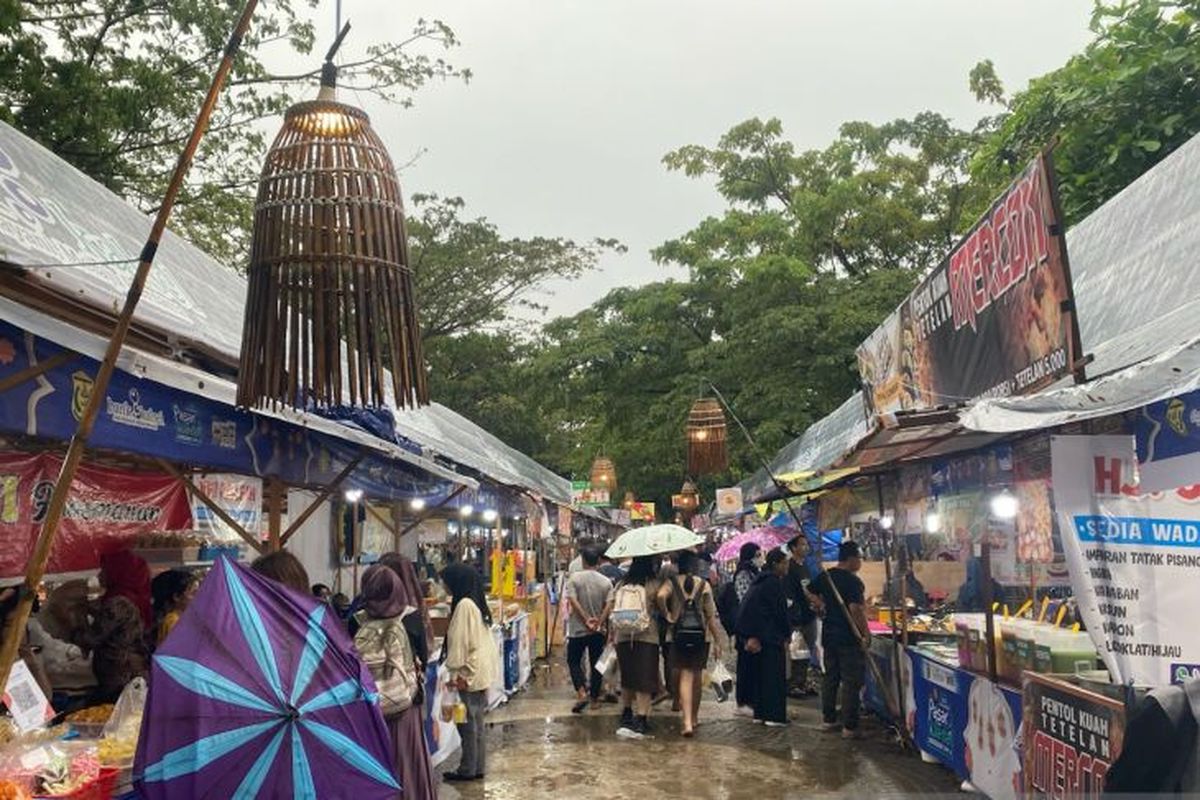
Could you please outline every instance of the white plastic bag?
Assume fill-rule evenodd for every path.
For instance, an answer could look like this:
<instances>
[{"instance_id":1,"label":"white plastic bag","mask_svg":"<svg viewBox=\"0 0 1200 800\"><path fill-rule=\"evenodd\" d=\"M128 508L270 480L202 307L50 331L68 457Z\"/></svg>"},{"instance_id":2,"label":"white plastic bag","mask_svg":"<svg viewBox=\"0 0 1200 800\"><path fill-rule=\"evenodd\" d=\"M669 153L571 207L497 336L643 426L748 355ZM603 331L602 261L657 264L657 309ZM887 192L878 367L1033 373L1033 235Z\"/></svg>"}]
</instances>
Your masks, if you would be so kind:
<instances>
[{"instance_id":1,"label":"white plastic bag","mask_svg":"<svg viewBox=\"0 0 1200 800\"><path fill-rule=\"evenodd\" d=\"M811 660L811 654L807 646L807 642L803 636L802 632L797 630L792 633L789 650L789 657L791 661L798 661Z\"/></svg>"},{"instance_id":2,"label":"white plastic bag","mask_svg":"<svg viewBox=\"0 0 1200 800\"><path fill-rule=\"evenodd\" d=\"M109 737L137 740L141 725L146 701L147 687L145 680L139 677L133 679L122 691L107 722L102 729L102 738Z\"/></svg>"},{"instance_id":3,"label":"white plastic bag","mask_svg":"<svg viewBox=\"0 0 1200 800\"><path fill-rule=\"evenodd\" d=\"M604 650L594 666L594 669L602 675L607 675L617 662L617 655L614 643L608 643Z\"/></svg>"},{"instance_id":4,"label":"white plastic bag","mask_svg":"<svg viewBox=\"0 0 1200 800\"><path fill-rule=\"evenodd\" d=\"M723 662L719 660L711 660L707 672L711 684L719 702L725 702L734 689L734 680Z\"/></svg>"}]
</instances>

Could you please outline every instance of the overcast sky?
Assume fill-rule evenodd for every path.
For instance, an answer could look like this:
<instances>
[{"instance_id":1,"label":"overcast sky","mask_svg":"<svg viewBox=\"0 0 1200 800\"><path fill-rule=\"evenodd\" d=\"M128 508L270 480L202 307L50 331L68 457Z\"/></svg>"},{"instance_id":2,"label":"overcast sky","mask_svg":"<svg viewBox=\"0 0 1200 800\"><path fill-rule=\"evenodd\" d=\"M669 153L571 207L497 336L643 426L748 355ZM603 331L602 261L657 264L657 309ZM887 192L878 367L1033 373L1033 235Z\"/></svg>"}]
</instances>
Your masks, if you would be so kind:
<instances>
[{"instance_id":1,"label":"overcast sky","mask_svg":"<svg viewBox=\"0 0 1200 800\"><path fill-rule=\"evenodd\" d=\"M418 92L412 109L387 108L364 97L364 103L398 164L423 148L426 153L400 176L406 193L427 192L463 196L470 214L489 217L508 235L562 235L580 239L615 236L630 247L627 255L606 257L598 272L569 285L555 286L546 301L554 315L578 312L616 286L684 276L680 268L655 266L647 251L723 208L712 184L665 171L660 158L684 143L711 144L733 124L754 116L781 118L785 132L801 149L826 145L844 120L881 122L928 109L943 112L965 126L991 110L978 106L967 89L967 72L979 59L991 58L1009 90L1060 65L1087 42L1091 0L399 0L344 0L344 13L356 27L342 54L351 59L370 41L399 38L419 16L447 21L463 42L448 58L474 71L471 83L436 83ZM329 19L319 41L328 41Z\"/></svg>"}]
</instances>

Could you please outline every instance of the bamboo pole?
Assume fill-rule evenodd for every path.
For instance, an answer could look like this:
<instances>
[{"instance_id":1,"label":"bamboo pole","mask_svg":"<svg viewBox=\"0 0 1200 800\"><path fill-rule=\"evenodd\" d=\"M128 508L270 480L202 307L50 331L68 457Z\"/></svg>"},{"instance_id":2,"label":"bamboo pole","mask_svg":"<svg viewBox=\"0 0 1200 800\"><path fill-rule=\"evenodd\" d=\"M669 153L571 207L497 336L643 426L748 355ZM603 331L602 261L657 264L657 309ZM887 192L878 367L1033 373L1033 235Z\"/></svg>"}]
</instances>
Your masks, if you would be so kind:
<instances>
[{"instance_id":1,"label":"bamboo pole","mask_svg":"<svg viewBox=\"0 0 1200 800\"><path fill-rule=\"evenodd\" d=\"M281 533L280 540L280 546L285 547L290 539L318 508L323 503L330 497L362 461L365 456L359 455L351 461L333 481L323 489L321 493L295 519L290 521L288 528Z\"/></svg>"},{"instance_id":2,"label":"bamboo pole","mask_svg":"<svg viewBox=\"0 0 1200 800\"><path fill-rule=\"evenodd\" d=\"M144 290L158 247L185 178L210 119L256 7L258 0L248 0L230 38L184 149L179 158L141 254L138 266L94 381L92 390L64 458L36 544L27 564L18 602L10 616L0 652L0 688L5 687L20 645L38 587L44 575L72 483L116 367L117 359L131 327L133 314Z\"/></svg>"},{"instance_id":3,"label":"bamboo pole","mask_svg":"<svg viewBox=\"0 0 1200 800\"><path fill-rule=\"evenodd\" d=\"M276 478L269 478L266 484L268 515L268 552L278 552L282 546L281 534L282 530L282 512L284 492L282 482Z\"/></svg>"},{"instance_id":4,"label":"bamboo pole","mask_svg":"<svg viewBox=\"0 0 1200 800\"><path fill-rule=\"evenodd\" d=\"M164 459L155 459L156 463L166 472L173 477L182 482L190 493L202 502L226 524L258 552L262 553L262 544L234 519L217 503L195 484L190 478Z\"/></svg>"}]
</instances>

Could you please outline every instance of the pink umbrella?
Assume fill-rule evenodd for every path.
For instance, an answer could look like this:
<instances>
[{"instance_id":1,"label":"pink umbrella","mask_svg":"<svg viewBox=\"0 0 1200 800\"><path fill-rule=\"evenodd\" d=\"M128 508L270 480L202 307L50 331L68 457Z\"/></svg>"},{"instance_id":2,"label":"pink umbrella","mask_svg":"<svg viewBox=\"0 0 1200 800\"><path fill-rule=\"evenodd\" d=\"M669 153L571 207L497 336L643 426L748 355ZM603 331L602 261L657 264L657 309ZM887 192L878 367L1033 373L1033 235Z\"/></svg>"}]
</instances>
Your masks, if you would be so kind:
<instances>
[{"instance_id":1,"label":"pink umbrella","mask_svg":"<svg viewBox=\"0 0 1200 800\"><path fill-rule=\"evenodd\" d=\"M791 528L781 527L761 527L737 535L722 544L716 555L717 562L724 562L738 559L741 547L749 542L759 545L763 550L769 550L781 546L795 535L795 531Z\"/></svg>"}]
</instances>

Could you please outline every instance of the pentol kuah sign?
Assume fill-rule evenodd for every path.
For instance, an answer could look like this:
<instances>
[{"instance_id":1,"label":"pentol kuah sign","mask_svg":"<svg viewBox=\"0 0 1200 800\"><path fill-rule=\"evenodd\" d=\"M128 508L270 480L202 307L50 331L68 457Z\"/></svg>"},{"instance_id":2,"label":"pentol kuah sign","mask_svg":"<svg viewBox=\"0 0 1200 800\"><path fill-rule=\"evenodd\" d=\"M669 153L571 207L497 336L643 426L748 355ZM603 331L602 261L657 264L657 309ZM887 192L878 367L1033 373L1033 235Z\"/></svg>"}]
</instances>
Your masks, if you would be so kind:
<instances>
[{"instance_id":1,"label":"pentol kuah sign","mask_svg":"<svg viewBox=\"0 0 1200 800\"><path fill-rule=\"evenodd\" d=\"M1026 795L1030 799L1079 800L1102 797L1107 773L1120 754L1123 745L1126 719L1124 704L1051 677L1026 672L1023 694L1024 767Z\"/></svg>"},{"instance_id":2,"label":"pentol kuah sign","mask_svg":"<svg viewBox=\"0 0 1200 800\"><path fill-rule=\"evenodd\" d=\"M1200 628L1194 622L1195 585L1200 575L1200 485L1187 486L1159 493L1142 494L1138 482L1132 436L1055 436L1051 441L1053 488L1064 550L1081 615L1115 682L1149 686L1168 686L1176 675L1200 668Z\"/></svg>"},{"instance_id":3,"label":"pentol kuah sign","mask_svg":"<svg viewBox=\"0 0 1200 800\"><path fill-rule=\"evenodd\" d=\"M1040 389L1071 370L1077 338L1069 306L1072 294L1064 240L1048 157L1038 156L936 268L932 270L896 311L856 350L868 410L876 413L929 408L985 397L1020 394Z\"/></svg>"}]
</instances>

